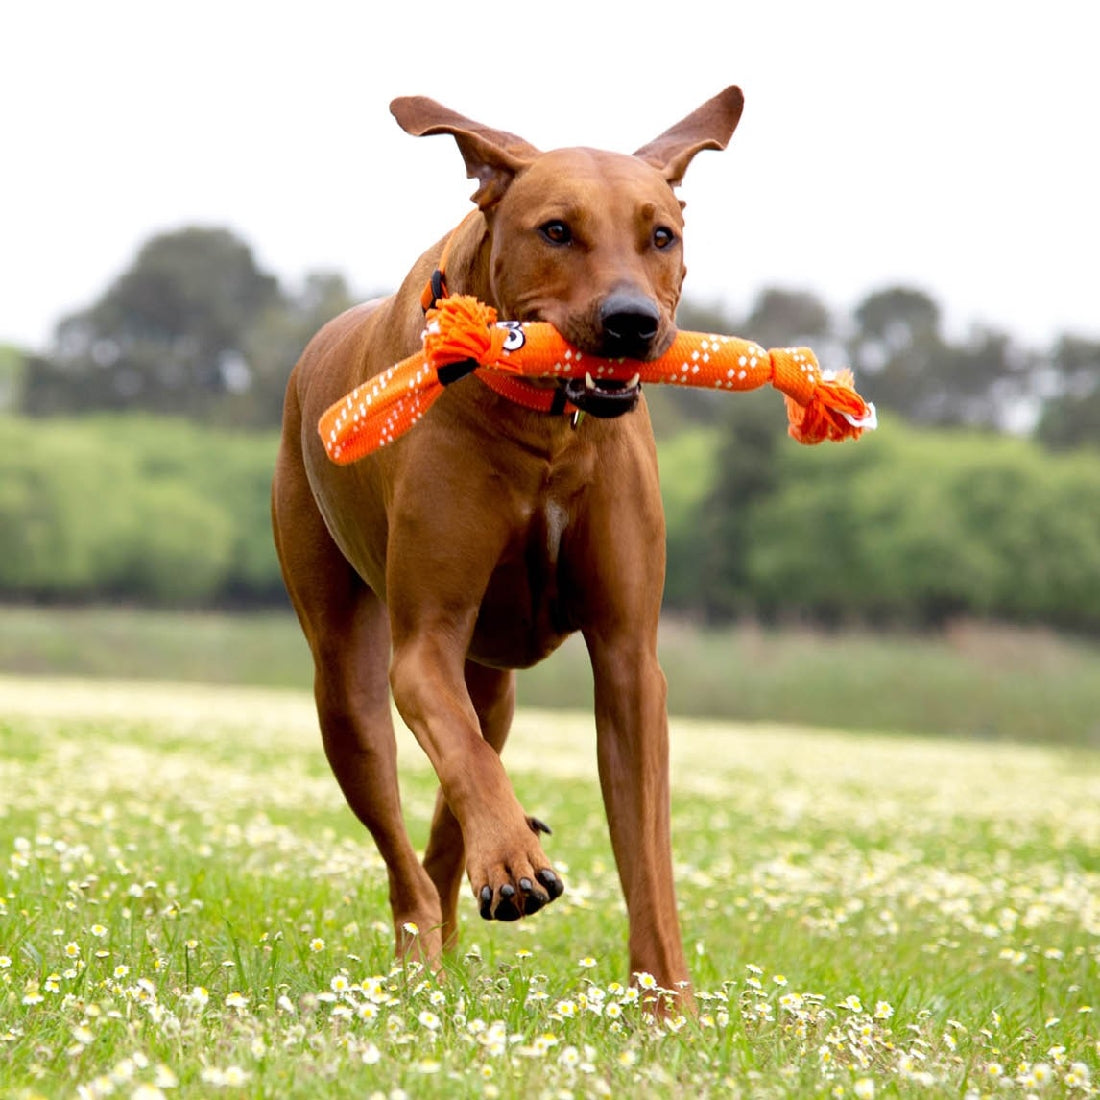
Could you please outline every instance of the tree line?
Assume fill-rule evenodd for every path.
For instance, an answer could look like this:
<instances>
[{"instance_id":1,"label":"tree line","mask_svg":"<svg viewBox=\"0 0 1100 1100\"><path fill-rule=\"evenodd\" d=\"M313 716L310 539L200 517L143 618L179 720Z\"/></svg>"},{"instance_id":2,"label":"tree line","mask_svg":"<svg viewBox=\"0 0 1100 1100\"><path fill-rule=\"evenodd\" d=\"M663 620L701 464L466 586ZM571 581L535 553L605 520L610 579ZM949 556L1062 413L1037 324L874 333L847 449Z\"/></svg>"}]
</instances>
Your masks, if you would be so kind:
<instances>
[{"instance_id":1,"label":"tree line","mask_svg":"<svg viewBox=\"0 0 1100 1100\"><path fill-rule=\"evenodd\" d=\"M979 617L1086 632L1100 630L1100 454L1087 448L1050 452L1033 440L1008 435L915 428L888 417L879 431L853 444L800 448L775 431L756 436L715 434L712 482L706 490L670 513L668 603L714 623L747 615L767 621L807 621L831 626L862 625L938 629L958 617ZM664 465L674 475L674 461Z\"/></svg>"},{"instance_id":2,"label":"tree line","mask_svg":"<svg viewBox=\"0 0 1100 1100\"><path fill-rule=\"evenodd\" d=\"M13 381L12 348L0 356L0 406L38 416L117 411L177 415L240 428L275 427L279 422L286 377L301 348L321 324L352 303L353 296L342 274L316 271L291 290L260 268L248 243L226 228L187 228L153 236L95 303L59 321L51 348L20 363L18 387ZM735 316L725 307L686 302L678 318L684 328L740 334L767 346L812 345L825 365L851 365L879 408L918 425L1031 431L1047 446L1066 447L1100 441L1100 342L1067 332L1042 349L1022 347L1006 332L977 325L959 341L944 336L940 305L922 289L897 285L873 292L840 318L812 293L773 288L762 290L746 316ZM666 414L675 421L713 418L714 412L695 395L684 393L664 402Z\"/></svg>"},{"instance_id":3,"label":"tree line","mask_svg":"<svg viewBox=\"0 0 1100 1100\"><path fill-rule=\"evenodd\" d=\"M853 364L860 390L879 407L885 426L859 443L802 449L785 438L783 410L774 393L718 395L665 386L647 390L658 438L669 531L668 607L714 623L742 616L928 626L966 613L1097 631L1100 617L1100 344L1066 333L1045 349L1025 349L1005 333L977 327L962 341L945 336L938 303L916 287L889 287L868 296L846 317L835 317L813 294L772 288L761 293L744 318L689 300L680 311L682 327L746 335L768 346L808 343L826 365ZM228 230L191 228L155 236L94 304L60 321L51 347L37 356L0 348L0 407L18 415L0 419L0 598L66 600L118 599L170 605L267 604L284 600L269 533L268 492L286 376L309 335L354 298L340 274L315 272L291 290L259 267L248 244Z\"/></svg>"},{"instance_id":4,"label":"tree line","mask_svg":"<svg viewBox=\"0 0 1100 1100\"><path fill-rule=\"evenodd\" d=\"M15 408L31 416L80 415L103 412L146 413L184 417L240 429L272 428L280 422L287 375L307 340L322 324L352 304L352 295L342 274L327 272L309 273L300 287L289 289L258 266L251 247L231 231L219 228L189 228L152 237L140 250L131 264L91 306L60 320L48 351L25 358Z\"/></svg>"},{"instance_id":5,"label":"tree line","mask_svg":"<svg viewBox=\"0 0 1100 1100\"><path fill-rule=\"evenodd\" d=\"M749 616L764 621L930 628L960 616L978 616L1092 632L1100 628L1100 460L1087 449L1051 453L1032 440L942 429L917 430L894 419L858 443L804 448L785 438L781 401L758 402L756 395L728 395L752 421L755 433L731 434L722 427L685 430L659 444L668 529L667 609L712 624ZM239 433L175 418L115 414L78 418L0 418L0 599L63 603L103 601L182 607L263 607L286 603L269 528L270 481L277 440L276 432Z\"/></svg>"}]
</instances>

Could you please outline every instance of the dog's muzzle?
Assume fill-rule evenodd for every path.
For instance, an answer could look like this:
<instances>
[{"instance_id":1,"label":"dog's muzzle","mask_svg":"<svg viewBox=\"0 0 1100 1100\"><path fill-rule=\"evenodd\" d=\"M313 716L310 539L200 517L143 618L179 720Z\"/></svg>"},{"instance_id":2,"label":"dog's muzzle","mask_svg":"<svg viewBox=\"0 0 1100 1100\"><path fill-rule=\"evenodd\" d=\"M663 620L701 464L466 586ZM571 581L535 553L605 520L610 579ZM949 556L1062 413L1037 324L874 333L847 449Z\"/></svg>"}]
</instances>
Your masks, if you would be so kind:
<instances>
[{"instance_id":1,"label":"dog's muzzle","mask_svg":"<svg viewBox=\"0 0 1100 1100\"><path fill-rule=\"evenodd\" d=\"M596 380L589 374L583 378L569 378L562 385L566 399L578 409L588 415L604 419L616 418L632 411L637 405L641 392L641 386L638 374L628 381L606 379Z\"/></svg>"}]
</instances>

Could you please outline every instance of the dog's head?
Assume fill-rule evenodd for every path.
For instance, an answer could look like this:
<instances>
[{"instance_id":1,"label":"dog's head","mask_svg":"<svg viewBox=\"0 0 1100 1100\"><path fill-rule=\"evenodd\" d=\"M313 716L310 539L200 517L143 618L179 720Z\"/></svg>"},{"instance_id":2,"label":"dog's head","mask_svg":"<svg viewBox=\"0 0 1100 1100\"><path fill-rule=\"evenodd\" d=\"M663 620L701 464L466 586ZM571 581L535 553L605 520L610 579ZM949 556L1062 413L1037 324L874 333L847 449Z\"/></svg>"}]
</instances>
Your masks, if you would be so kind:
<instances>
[{"instance_id":1,"label":"dog's head","mask_svg":"<svg viewBox=\"0 0 1100 1100\"><path fill-rule=\"evenodd\" d=\"M684 272L682 204L674 192L696 152L725 148L740 118L744 99L739 89L731 86L630 156L579 147L543 153L516 135L482 126L424 97L398 98L390 107L402 128L415 135L447 133L455 137L470 176L480 182L473 198L485 216L490 232L489 285L493 304L503 319L550 321L570 343L591 353L611 357L654 359L671 345Z\"/></svg>"}]
</instances>

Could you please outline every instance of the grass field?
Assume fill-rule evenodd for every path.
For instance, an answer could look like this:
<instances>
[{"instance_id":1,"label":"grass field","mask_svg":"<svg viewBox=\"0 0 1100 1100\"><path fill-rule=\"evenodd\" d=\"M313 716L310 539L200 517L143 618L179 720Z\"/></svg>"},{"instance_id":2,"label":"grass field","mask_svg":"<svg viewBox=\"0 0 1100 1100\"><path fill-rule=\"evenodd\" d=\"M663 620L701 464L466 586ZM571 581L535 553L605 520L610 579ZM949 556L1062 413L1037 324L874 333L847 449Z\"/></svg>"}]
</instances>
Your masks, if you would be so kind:
<instances>
[{"instance_id":1,"label":"grass field","mask_svg":"<svg viewBox=\"0 0 1100 1100\"><path fill-rule=\"evenodd\" d=\"M1100 748L1100 644L1044 632L961 624L942 636L852 633L827 634L745 628L706 633L669 622L662 631L661 658L668 678L670 711L689 716L949 735L995 741L1026 741ZM0 608L0 672L247 684L274 687L308 688L312 674L308 652L294 617L288 611L245 615L94 609ZM519 699L528 706L591 709L591 678L583 645L576 637L549 660L519 676Z\"/></svg>"},{"instance_id":2,"label":"grass field","mask_svg":"<svg viewBox=\"0 0 1100 1100\"><path fill-rule=\"evenodd\" d=\"M441 979L393 964L382 866L342 803L320 752L310 700L300 691L0 677L0 845L6 865L0 900L0 1096L193 1097L831 1096L1095 1096L1100 1063L1100 759L1078 750L675 720L673 838L682 917L700 1005L697 1017L652 1020L646 984L628 985L624 919L594 775L591 719L566 712L523 710L505 757L524 805L555 828L546 848L567 880L566 896L529 922L484 925L466 899L462 948ZM435 786L408 735L402 740L407 818L422 844Z\"/></svg>"}]
</instances>

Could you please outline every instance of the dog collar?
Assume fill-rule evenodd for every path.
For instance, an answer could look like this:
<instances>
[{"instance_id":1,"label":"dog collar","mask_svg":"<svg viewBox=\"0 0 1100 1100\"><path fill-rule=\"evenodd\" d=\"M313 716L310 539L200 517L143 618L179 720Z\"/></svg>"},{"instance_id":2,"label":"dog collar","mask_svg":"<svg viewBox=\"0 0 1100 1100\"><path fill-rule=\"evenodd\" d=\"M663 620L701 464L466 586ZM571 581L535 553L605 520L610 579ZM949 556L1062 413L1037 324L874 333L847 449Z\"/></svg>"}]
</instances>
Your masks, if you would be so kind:
<instances>
[{"instance_id":1,"label":"dog collar","mask_svg":"<svg viewBox=\"0 0 1100 1100\"><path fill-rule=\"evenodd\" d=\"M498 395L531 411L551 415L580 414L580 410L568 401L564 388L559 384L551 388L540 386L526 380L507 375L486 371L477 371L477 376L481 382Z\"/></svg>"}]
</instances>

